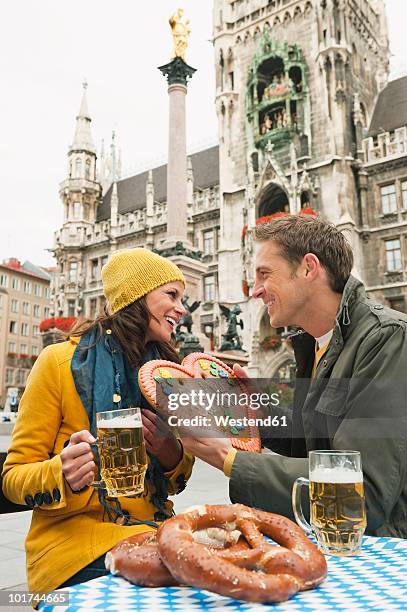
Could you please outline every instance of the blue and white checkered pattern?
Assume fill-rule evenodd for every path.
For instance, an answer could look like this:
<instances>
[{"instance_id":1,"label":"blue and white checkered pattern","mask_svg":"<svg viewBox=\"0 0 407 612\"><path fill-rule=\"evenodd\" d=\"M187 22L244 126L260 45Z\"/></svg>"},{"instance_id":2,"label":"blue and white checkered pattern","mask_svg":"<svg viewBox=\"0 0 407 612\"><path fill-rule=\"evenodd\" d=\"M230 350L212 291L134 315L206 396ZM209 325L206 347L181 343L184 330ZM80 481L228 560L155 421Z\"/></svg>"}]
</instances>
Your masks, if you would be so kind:
<instances>
[{"instance_id":1,"label":"blue and white checkered pattern","mask_svg":"<svg viewBox=\"0 0 407 612\"><path fill-rule=\"evenodd\" d=\"M268 608L275 608L282 612L324 612L387 611L400 612L407 609L407 540L365 537L361 554L353 557L327 557L328 565L328 575L325 581L316 589L299 593L290 600L280 604L256 604L244 602L221 596L210 592L189 587L153 588L145 588L132 585L123 579L109 575L69 588L70 600L69 606L40 606L43 612L62 610L73 610L83 612L91 610L142 611L179 612L211 610L230 612L237 610L244 612L263 611Z\"/></svg>"}]
</instances>

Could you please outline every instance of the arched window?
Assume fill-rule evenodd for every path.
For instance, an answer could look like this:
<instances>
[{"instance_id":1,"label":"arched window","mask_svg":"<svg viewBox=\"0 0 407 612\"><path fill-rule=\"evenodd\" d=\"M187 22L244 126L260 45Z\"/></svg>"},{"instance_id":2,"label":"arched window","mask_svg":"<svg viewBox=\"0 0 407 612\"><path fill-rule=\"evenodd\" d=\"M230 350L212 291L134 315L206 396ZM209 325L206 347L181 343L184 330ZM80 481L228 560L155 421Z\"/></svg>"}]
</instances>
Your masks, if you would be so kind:
<instances>
[{"instance_id":1,"label":"arched window","mask_svg":"<svg viewBox=\"0 0 407 612\"><path fill-rule=\"evenodd\" d=\"M302 91L302 85L303 87L302 78L302 72L300 67L296 66L290 68L289 73L289 77L292 83L292 87L294 90L294 92L298 93Z\"/></svg>"},{"instance_id":2,"label":"arched window","mask_svg":"<svg viewBox=\"0 0 407 612\"><path fill-rule=\"evenodd\" d=\"M259 156L257 151L251 154L251 158L252 166L254 172L259 172Z\"/></svg>"},{"instance_id":3,"label":"arched window","mask_svg":"<svg viewBox=\"0 0 407 612\"><path fill-rule=\"evenodd\" d=\"M79 202L74 202L73 205L73 219L75 220L79 220L81 216L81 203Z\"/></svg>"},{"instance_id":4,"label":"arched window","mask_svg":"<svg viewBox=\"0 0 407 612\"><path fill-rule=\"evenodd\" d=\"M257 92L259 101L261 101L266 88L272 89L282 85L284 78L284 61L278 56L269 58L262 62L258 69L258 88Z\"/></svg>"},{"instance_id":5,"label":"arched window","mask_svg":"<svg viewBox=\"0 0 407 612\"><path fill-rule=\"evenodd\" d=\"M85 178L86 180L90 180L90 175L91 163L89 159L86 160L85 169Z\"/></svg>"},{"instance_id":6,"label":"arched window","mask_svg":"<svg viewBox=\"0 0 407 612\"><path fill-rule=\"evenodd\" d=\"M289 204L286 192L279 186L275 184L271 184L266 190L260 201L259 208L258 217L262 217L271 215L277 212L289 212Z\"/></svg>"},{"instance_id":7,"label":"arched window","mask_svg":"<svg viewBox=\"0 0 407 612\"><path fill-rule=\"evenodd\" d=\"M82 162L80 158L77 158L75 162L75 178L81 178L82 170Z\"/></svg>"},{"instance_id":8,"label":"arched window","mask_svg":"<svg viewBox=\"0 0 407 612\"><path fill-rule=\"evenodd\" d=\"M76 261L70 261L69 263L68 278L68 282L72 283L76 281L77 277L78 266L78 262Z\"/></svg>"},{"instance_id":9,"label":"arched window","mask_svg":"<svg viewBox=\"0 0 407 612\"><path fill-rule=\"evenodd\" d=\"M307 208L311 206L311 197L309 192L307 191L303 191L301 194L301 208Z\"/></svg>"},{"instance_id":10,"label":"arched window","mask_svg":"<svg viewBox=\"0 0 407 612\"><path fill-rule=\"evenodd\" d=\"M296 363L292 360L288 360L280 366L276 374L276 378L278 378L280 382L290 383L295 381Z\"/></svg>"},{"instance_id":11,"label":"arched window","mask_svg":"<svg viewBox=\"0 0 407 612\"><path fill-rule=\"evenodd\" d=\"M366 111L365 107L363 103L361 103L360 106L361 111L362 127L366 129L368 127L368 123Z\"/></svg>"}]
</instances>

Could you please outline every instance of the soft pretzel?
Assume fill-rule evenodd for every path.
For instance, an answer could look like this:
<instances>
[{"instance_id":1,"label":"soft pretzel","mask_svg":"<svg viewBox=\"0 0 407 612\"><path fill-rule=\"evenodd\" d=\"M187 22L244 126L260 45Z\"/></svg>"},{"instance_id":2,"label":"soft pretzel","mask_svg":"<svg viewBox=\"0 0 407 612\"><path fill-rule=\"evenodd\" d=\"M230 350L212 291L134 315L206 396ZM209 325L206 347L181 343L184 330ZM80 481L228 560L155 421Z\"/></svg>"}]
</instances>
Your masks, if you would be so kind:
<instances>
[{"instance_id":1,"label":"soft pretzel","mask_svg":"<svg viewBox=\"0 0 407 612\"><path fill-rule=\"evenodd\" d=\"M156 530L134 535L120 542L110 551L105 556L105 566L112 574L121 576L133 583L141 586L156 587L173 586L179 584L163 563L159 554ZM195 540L200 542L204 545L216 549L218 555L227 554L236 554L248 549L249 545L243 537L239 538L240 533L227 532L220 529L210 529L203 532L195 532L194 536Z\"/></svg>"},{"instance_id":2,"label":"soft pretzel","mask_svg":"<svg viewBox=\"0 0 407 612\"><path fill-rule=\"evenodd\" d=\"M106 554L105 561L105 566L113 574L122 576L131 582L138 585L152 587L177 585L178 581L173 577L167 568L163 563L159 555L156 537L156 531L140 533L119 542L113 549Z\"/></svg>"},{"instance_id":3,"label":"soft pretzel","mask_svg":"<svg viewBox=\"0 0 407 612\"><path fill-rule=\"evenodd\" d=\"M224 595L253 602L279 602L287 600L298 591L314 588L326 577L327 567L324 556L296 524L284 517L247 507L239 504L234 505L201 506L169 519L160 526L157 536L160 556L174 578L181 583L209 590ZM220 555L214 550L194 542L194 532L214 526L220 526L226 529L238 529L244 536L250 547L246 550L226 550ZM270 545L261 534L265 534L281 546Z\"/></svg>"}]
</instances>

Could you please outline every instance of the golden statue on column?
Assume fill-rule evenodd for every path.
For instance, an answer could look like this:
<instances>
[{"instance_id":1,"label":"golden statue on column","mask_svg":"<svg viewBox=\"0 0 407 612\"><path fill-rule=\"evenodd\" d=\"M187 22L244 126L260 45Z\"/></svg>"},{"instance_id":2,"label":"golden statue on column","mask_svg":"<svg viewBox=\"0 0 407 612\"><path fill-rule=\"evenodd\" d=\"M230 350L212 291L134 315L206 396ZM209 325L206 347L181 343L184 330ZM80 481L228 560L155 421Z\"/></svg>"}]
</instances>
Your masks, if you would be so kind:
<instances>
[{"instance_id":1,"label":"golden statue on column","mask_svg":"<svg viewBox=\"0 0 407 612\"><path fill-rule=\"evenodd\" d=\"M179 57L185 61L185 52L188 45L188 38L191 31L189 24L189 20L185 20L183 23L183 17L184 11L180 8L170 17L169 22L172 32L174 47L173 58Z\"/></svg>"}]
</instances>

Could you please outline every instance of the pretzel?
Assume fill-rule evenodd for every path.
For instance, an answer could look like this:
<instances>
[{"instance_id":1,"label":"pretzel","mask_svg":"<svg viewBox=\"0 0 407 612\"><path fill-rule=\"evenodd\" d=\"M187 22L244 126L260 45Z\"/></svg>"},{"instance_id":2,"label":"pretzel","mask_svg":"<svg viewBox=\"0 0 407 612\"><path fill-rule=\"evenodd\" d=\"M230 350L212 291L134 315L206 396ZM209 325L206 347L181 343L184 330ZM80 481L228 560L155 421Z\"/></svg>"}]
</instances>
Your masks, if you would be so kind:
<instances>
[{"instance_id":1,"label":"pretzel","mask_svg":"<svg viewBox=\"0 0 407 612\"><path fill-rule=\"evenodd\" d=\"M132 583L142 586L155 587L174 586L179 584L169 571L162 561L158 549L157 532L149 532L139 533L119 542L113 549L106 554L105 561L106 568L114 575L120 575ZM236 554L248 549L249 545L239 533L235 535L231 532L227 532L223 530L209 529L205 533L195 532L195 540L210 547L215 548L220 556L227 551L227 554Z\"/></svg>"},{"instance_id":2,"label":"pretzel","mask_svg":"<svg viewBox=\"0 0 407 612\"><path fill-rule=\"evenodd\" d=\"M122 576L131 582L138 585L152 587L177 585L178 581L173 577L162 561L159 555L155 531L149 532L139 533L119 542L113 549L106 554L105 561L106 569L109 569L112 574Z\"/></svg>"},{"instance_id":3,"label":"pretzel","mask_svg":"<svg viewBox=\"0 0 407 612\"><path fill-rule=\"evenodd\" d=\"M181 583L205 589L227 596L252 602L271 603L285 601L299 591L313 588L322 582L326 575L327 567L324 556L296 524L285 517L249 508L242 504L212 506L204 505L169 519L160 526L157 536L160 556L174 578ZM220 555L214 550L196 543L193 536L195 531L215 526L221 526L225 529L239 529L251 547L246 550L226 550ZM265 541L263 533L283 546L277 547Z\"/></svg>"}]
</instances>

